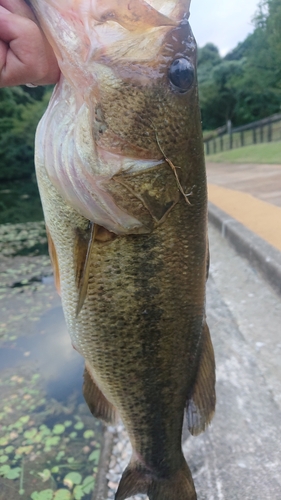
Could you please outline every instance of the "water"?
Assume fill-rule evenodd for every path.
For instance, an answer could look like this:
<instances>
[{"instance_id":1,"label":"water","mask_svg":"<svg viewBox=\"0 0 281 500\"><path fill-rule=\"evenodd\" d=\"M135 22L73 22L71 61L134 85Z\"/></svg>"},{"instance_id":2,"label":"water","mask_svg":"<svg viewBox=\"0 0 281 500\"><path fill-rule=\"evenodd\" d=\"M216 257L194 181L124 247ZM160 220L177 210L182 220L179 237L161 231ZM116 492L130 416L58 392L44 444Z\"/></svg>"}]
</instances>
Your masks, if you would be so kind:
<instances>
[{"instance_id":1,"label":"water","mask_svg":"<svg viewBox=\"0 0 281 500\"><path fill-rule=\"evenodd\" d=\"M66 403L68 398L74 393L77 394L77 403L83 403L82 388L82 381L84 362L82 357L72 348L64 320L63 313L61 307L56 307L44 314L36 326L36 334L20 337L17 340L4 343L0 351L0 364L2 371L8 368L17 370L17 367L22 368L26 365L30 367L33 366L35 371L40 373L41 377L42 387L48 398L54 398L62 403Z\"/></svg>"},{"instance_id":2,"label":"water","mask_svg":"<svg viewBox=\"0 0 281 500\"><path fill-rule=\"evenodd\" d=\"M4 293L0 294L0 489L0 500L90 500L94 488L102 441L102 428L100 422L92 417L83 399L82 392L84 362L80 355L73 349L67 332L59 299L54 289L53 279L49 277L40 280L35 268L41 269L40 257L32 261L32 276L24 280L22 276L27 268L25 263L26 257L21 257L20 264L13 275L12 259L8 260L3 277Z\"/></svg>"}]
</instances>

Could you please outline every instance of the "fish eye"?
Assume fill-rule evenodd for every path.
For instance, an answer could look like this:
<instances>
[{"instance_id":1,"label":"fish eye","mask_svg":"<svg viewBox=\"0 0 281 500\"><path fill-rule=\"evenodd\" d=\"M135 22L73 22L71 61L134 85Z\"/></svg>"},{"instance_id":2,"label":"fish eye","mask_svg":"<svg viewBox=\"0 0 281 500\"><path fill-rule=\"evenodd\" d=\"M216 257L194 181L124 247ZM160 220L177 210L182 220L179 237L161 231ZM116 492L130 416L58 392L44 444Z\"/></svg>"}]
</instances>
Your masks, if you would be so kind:
<instances>
[{"instance_id":1,"label":"fish eye","mask_svg":"<svg viewBox=\"0 0 281 500\"><path fill-rule=\"evenodd\" d=\"M184 58L178 58L173 61L169 69L168 75L171 83L178 90L182 93L188 91L191 87L194 81L194 68L192 64L188 60Z\"/></svg>"}]
</instances>

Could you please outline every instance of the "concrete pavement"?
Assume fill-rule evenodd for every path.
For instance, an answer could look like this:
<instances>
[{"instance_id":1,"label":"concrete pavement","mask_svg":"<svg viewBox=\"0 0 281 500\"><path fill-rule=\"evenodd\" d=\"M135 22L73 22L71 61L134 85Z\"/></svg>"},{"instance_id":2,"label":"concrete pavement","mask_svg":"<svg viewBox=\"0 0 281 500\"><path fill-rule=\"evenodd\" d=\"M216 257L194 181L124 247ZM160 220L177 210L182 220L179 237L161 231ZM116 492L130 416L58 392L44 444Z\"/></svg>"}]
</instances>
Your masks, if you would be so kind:
<instances>
[{"instance_id":1,"label":"concrete pavement","mask_svg":"<svg viewBox=\"0 0 281 500\"><path fill-rule=\"evenodd\" d=\"M198 495L198 500L281 500L281 446L280 442L281 420L281 369L280 365L281 345L281 303L280 298L247 261L239 256L228 242L211 226L210 233L211 266L207 290L207 319L210 329L215 351L217 372L217 406L214 421L205 433L195 438L189 437L184 446L185 455L192 471Z\"/></svg>"},{"instance_id":2,"label":"concrete pavement","mask_svg":"<svg viewBox=\"0 0 281 500\"><path fill-rule=\"evenodd\" d=\"M210 183L237 191L248 193L261 200L277 206L281 207L281 165L259 164L247 164L215 163L207 163L207 169L208 179Z\"/></svg>"},{"instance_id":3,"label":"concrete pavement","mask_svg":"<svg viewBox=\"0 0 281 500\"><path fill-rule=\"evenodd\" d=\"M207 163L209 202L209 218L220 230L223 236L230 240L239 252L249 259L251 263L257 267L277 290L281 293L281 165L272 165L222 164Z\"/></svg>"}]
</instances>

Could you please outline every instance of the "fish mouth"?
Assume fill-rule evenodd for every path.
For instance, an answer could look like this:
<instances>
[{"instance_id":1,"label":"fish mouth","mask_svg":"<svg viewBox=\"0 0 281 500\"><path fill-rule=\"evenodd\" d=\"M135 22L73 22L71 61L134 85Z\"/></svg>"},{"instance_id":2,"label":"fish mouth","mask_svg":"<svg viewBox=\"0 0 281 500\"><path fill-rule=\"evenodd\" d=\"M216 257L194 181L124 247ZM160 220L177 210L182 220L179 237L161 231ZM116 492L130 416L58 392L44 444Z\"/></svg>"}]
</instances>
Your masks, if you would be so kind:
<instances>
[{"instance_id":1,"label":"fish mouth","mask_svg":"<svg viewBox=\"0 0 281 500\"><path fill-rule=\"evenodd\" d=\"M64 18L70 19L74 22L78 20L92 20L99 25L108 22L114 22L130 31L135 31L148 29L153 27L166 26L176 26L183 16L188 17L189 13L191 0L124 0L45 0L42 6L42 0L26 0L28 4L38 10L42 11L45 7L49 6L59 11Z\"/></svg>"},{"instance_id":2,"label":"fish mouth","mask_svg":"<svg viewBox=\"0 0 281 500\"><path fill-rule=\"evenodd\" d=\"M96 49L104 48L126 36L126 32L137 35L146 34L154 28L169 28L177 26L184 18L188 20L191 0L72 0L27 0L27 1L34 11L57 55L62 57L60 38L64 38L70 48L78 50L77 35L80 43L80 56L83 47L84 53L89 50L93 54L93 40Z\"/></svg>"}]
</instances>

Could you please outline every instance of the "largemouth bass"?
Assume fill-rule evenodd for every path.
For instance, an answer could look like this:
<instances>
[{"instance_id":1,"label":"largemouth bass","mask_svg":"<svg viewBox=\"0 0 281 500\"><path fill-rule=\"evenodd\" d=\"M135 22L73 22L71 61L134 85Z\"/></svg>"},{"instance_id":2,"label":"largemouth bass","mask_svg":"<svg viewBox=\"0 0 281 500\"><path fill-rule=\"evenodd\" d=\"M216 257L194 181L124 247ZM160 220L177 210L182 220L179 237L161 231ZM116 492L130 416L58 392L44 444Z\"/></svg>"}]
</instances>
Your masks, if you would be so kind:
<instances>
[{"instance_id":1,"label":"largemouth bass","mask_svg":"<svg viewBox=\"0 0 281 500\"><path fill-rule=\"evenodd\" d=\"M196 75L196 45L189 23L189 0L30 0L30 4L57 57L62 73L47 110L38 128L36 142L36 170L43 206L56 283L61 295L64 312L73 345L85 358L84 395L92 414L112 423L120 416L128 432L133 448L132 459L123 474L115 498L121 500L138 493L147 493L151 500L195 500L196 494L192 478L181 449L181 438L184 413L191 433L195 435L203 431L212 418L215 405L215 370L214 355L205 316L205 284L208 271L207 210L207 193Z\"/></svg>"}]
</instances>

